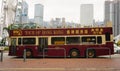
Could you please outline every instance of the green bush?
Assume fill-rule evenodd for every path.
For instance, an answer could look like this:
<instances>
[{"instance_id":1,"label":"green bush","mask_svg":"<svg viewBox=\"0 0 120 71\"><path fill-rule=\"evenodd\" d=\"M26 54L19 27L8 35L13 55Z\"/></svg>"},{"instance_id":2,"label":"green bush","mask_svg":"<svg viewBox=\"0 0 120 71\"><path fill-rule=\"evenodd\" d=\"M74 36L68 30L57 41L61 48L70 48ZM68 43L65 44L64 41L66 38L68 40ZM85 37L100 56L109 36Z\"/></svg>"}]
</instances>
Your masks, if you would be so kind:
<instances>
[{"instance_id":1,"label":"green bush","mask_svg":"<svg viewBox=\"0 0 120 71\"><path fill-rule=\"evenodd\" d=\"M120 46L120 39L117 43L118 46Z\"/></svg>"},{"instance_id":2,"label":"green bush","mask_svg":"<svg viewBox=\"0 0 120 71\"><path fill-rule=\"evenodd\" d=\"M8 51L9 49L9 47L5 47L5 49L3 50Z\"/></svg>"}]
</instances>

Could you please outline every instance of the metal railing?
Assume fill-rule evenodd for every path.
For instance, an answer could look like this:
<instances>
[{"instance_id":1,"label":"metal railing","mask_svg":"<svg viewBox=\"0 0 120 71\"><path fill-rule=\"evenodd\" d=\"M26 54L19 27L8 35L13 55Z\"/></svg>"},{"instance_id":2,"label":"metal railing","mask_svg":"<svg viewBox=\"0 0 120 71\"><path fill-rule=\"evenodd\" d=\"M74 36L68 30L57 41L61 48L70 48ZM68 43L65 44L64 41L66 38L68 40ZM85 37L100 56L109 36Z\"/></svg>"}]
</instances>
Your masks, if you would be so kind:
<instances>
[{"instance_id":1,"label":"metal railing","mask_svg":"<svg viewBox=\"0 0 120 71\"><path fill-rule=\"evenodd\" d=\"M111 59L111 52L110 48L87 48L87 50L86 55L88 59L88 51L91 49L97 49L101 50L104 49L109 50L109 56Z\"/></svg>"},{"instance_id":2,"label":"metal railing","mask_svg":"<svg viewBox=\"0 0 120 71\"><path fill-rule=\"evenodd\" d=\"M45 50L64 50L64 58L66 58L66 49L65 48L61 48L58 47L54 48L44 48L43 51L43 58L45 58Z\"/></svg>"}]
</instances>

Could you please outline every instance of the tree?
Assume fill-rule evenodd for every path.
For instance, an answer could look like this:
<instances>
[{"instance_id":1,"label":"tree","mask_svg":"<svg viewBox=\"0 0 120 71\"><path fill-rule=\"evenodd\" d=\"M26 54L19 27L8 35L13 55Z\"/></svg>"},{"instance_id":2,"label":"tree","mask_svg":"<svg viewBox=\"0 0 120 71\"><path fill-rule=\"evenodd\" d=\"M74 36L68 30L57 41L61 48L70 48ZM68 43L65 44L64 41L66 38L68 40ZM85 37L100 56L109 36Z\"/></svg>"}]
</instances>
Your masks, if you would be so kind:
<instances>
[{"instance_id":1,"label":"tree","mask_svg":"<svg viewBox=\"0 0 120 71\"><path fill-rule=\"evenodd\" d=\"M17 29L35 29L37 25L35 24L37 23L27 23L23 24L12 24L7 27L4 27L3 30L4 32L4 30L8 32L9 35L10 31L10 30Z\"/></svg>"},{"instance_id":2,"label":"tree","mask_svg":"<svg viewBox=\"0 0 120 71\"><path fill-rule=\"evenodd\" d=\"M10 31L12 26L14 25L12 24L7 27L5 27L4 26L3 31L7 31L9 35L10 32L8 31Z\"/></svg>"},{"instance_id":3,"label":"tree","mask_svg":"<svg viewBox=\"0 0 120 71\"><path fill-rule=\"evenodd\" d=\"M118 46L120 46L120 39L117 43Z\"/></svg>"}]
</instances>

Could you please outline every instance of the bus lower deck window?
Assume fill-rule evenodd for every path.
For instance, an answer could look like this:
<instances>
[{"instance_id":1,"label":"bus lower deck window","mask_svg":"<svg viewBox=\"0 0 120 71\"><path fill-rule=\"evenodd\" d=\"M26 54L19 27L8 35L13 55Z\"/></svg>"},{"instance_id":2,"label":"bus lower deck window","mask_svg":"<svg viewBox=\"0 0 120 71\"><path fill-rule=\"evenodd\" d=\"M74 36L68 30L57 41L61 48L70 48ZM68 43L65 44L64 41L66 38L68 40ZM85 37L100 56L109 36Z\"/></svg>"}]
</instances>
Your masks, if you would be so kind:
<instances>
[{"instance_id":1,"label":"bus lower deck window","mask_svg":"<svg viewBox=\"0 0 120 71\"><path fill-rule=\"evenodd\" d=\"M66 43L69 44L80 44L80 37L67 37L66 39Z\"/></svg>"},{"instance_id":2,"label":"bus lower deck window","mask_svg":"<svg viewBox=\"0 0 120 71\"><path fill-rule=\"evenodd\" d=\"M85 43L90 44L88 43L92 44L96 44L96 37L82 37L82 43Z\"/></svg>"},{"instance_id":3,"label":"bus lower deck window","mask_svg":"<svg viewBox=\"0 0 120 71\"><path fill-rule=\"evenodd\" d=\"M99 36L97 38L97 43L100 44L102 43L102 38L103 37Z\"/></svg>"},{"instance_id":4,"label":"bus lower deck window","mask_svg":"<svg viewBox=\"0 0 120 71\"><path fill-rule=\"evenodd\" d=\"M23 38L23 44L35 44L36 42L35 38Z\"/></svg>"}]
</instances>

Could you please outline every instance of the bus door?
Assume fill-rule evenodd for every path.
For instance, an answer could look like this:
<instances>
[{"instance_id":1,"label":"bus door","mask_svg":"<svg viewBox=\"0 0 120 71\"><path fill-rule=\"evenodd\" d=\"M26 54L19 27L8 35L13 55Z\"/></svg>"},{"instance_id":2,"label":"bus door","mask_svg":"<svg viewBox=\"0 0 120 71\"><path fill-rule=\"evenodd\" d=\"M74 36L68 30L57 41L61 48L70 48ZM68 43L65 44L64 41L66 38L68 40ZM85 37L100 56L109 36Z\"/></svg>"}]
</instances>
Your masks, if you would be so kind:
<instances>
[{"instance_id":1,"label":"bus door","mask_svg":"<svg viewBox=\"0 0 120 71\"><path fill-rule=\"evenodd\" d=\"M11 38L11 43L10 48L11 54L15 55L16 53L16 38Z\"/></svg>"},{"instance_id":2,"label":"bus door","mask_svg":"<svg viewBox=\"0 0 120 71\"><path fill-rule=\"evenodd\" d=\"M43 52L43 48L44 50L45 49L45 51L46 53L47 51L48 50L44 48L46 48L48 48L48 38L39 38L38 42L39 40L39 47L38 48L39 52Z\"/></svg>"}]
</instances>

